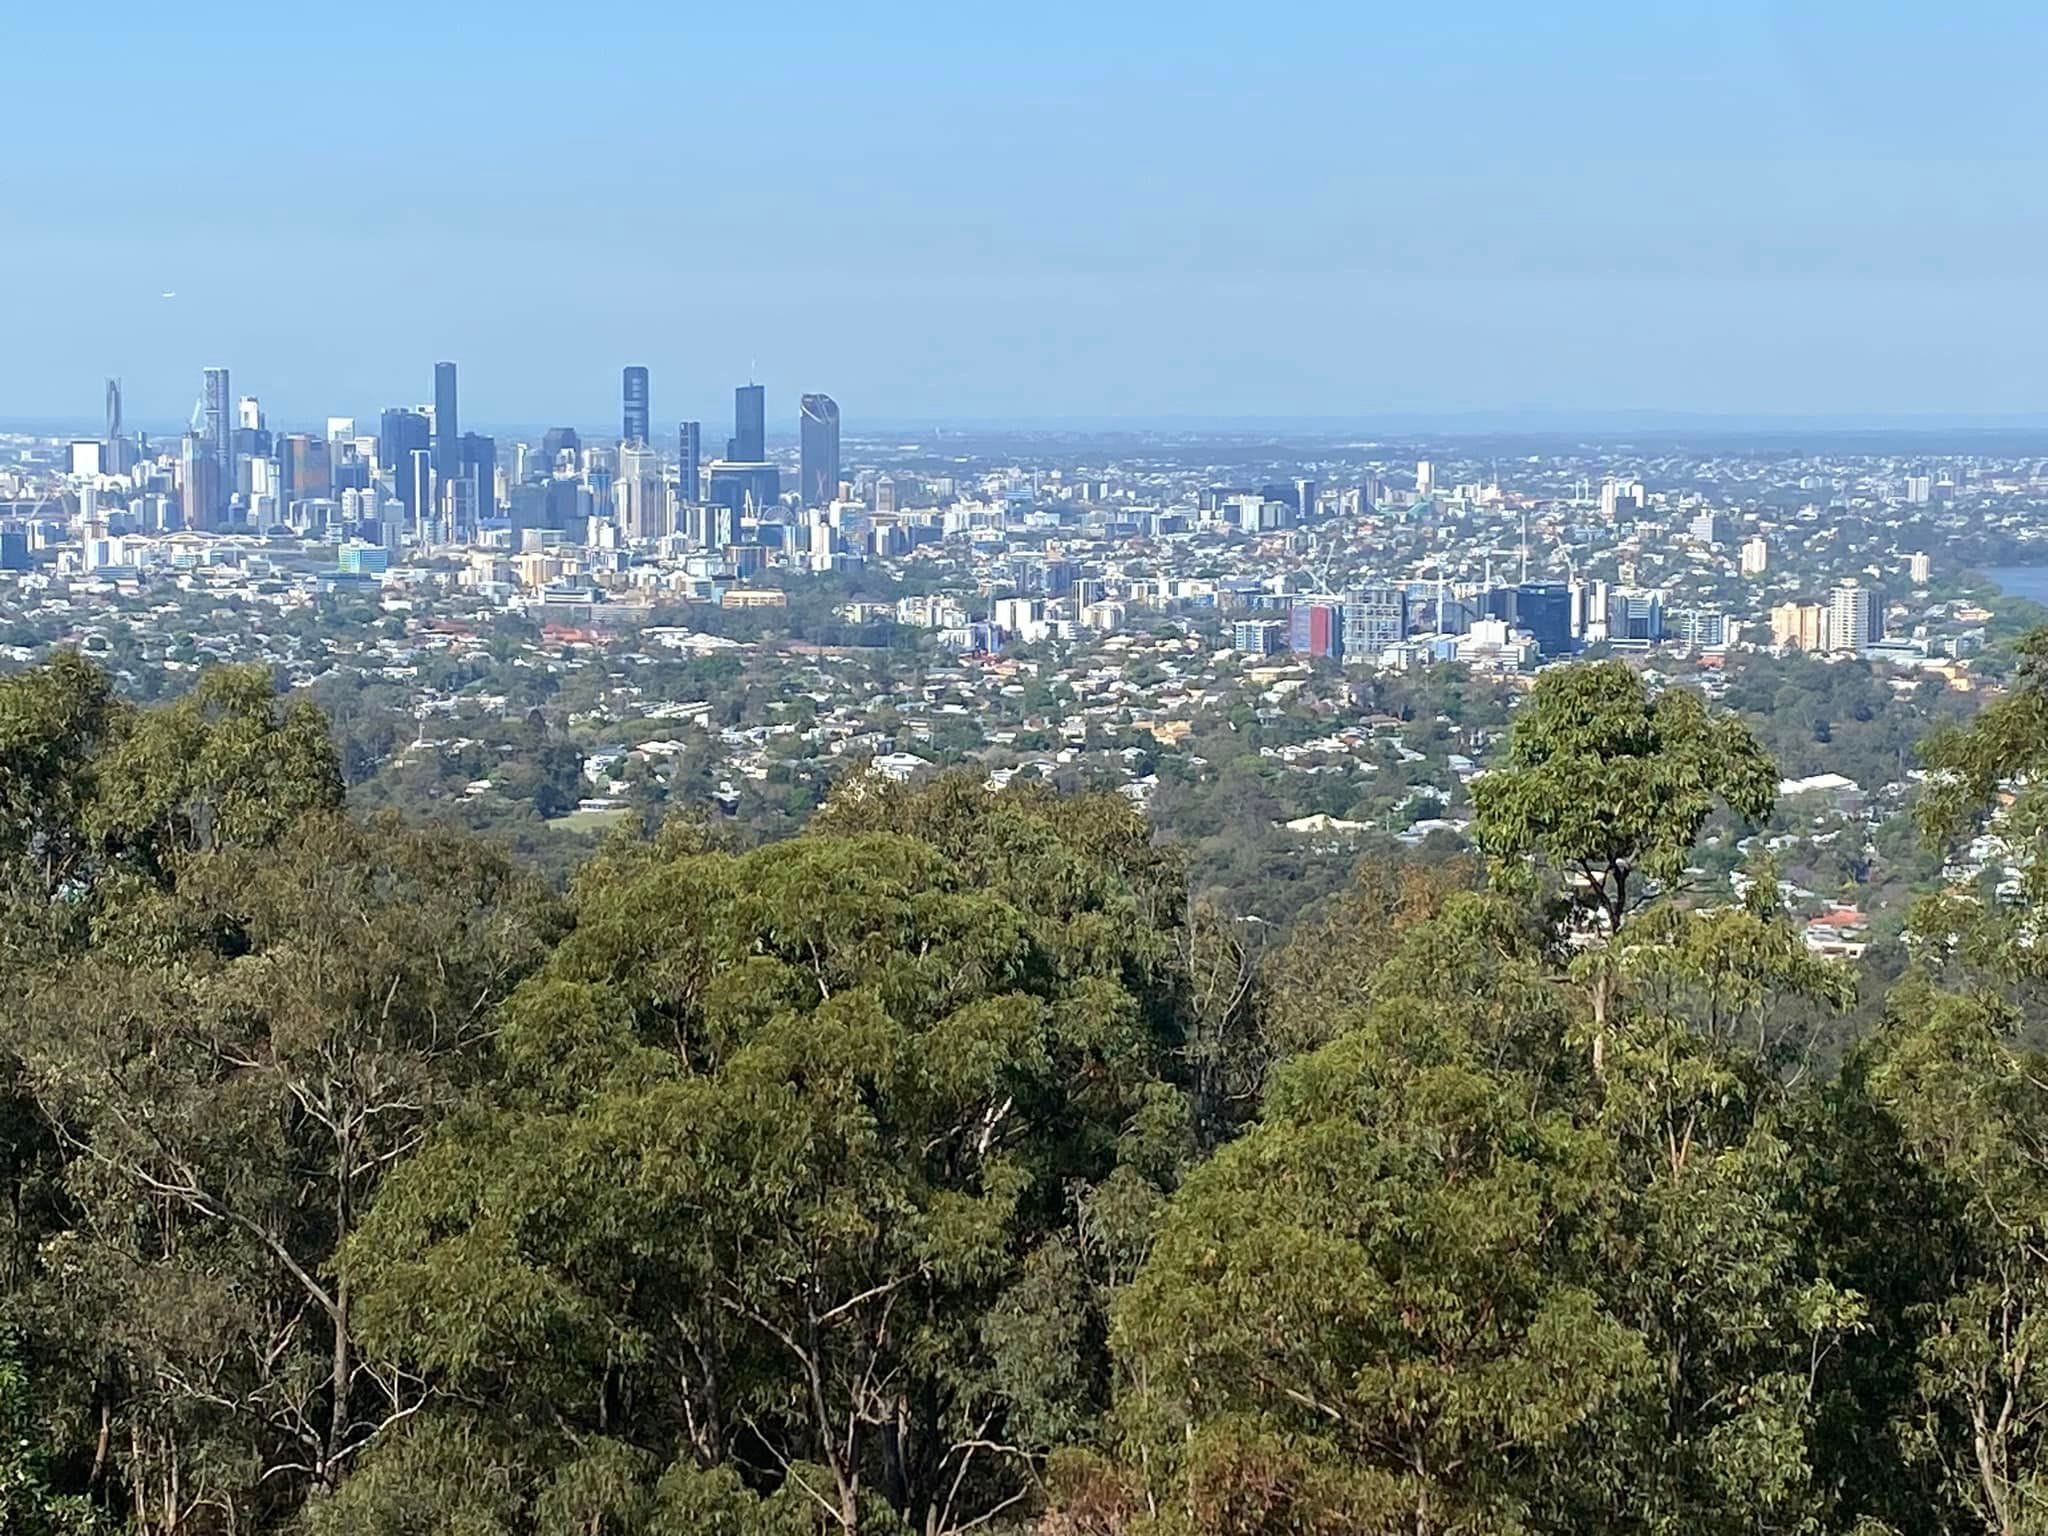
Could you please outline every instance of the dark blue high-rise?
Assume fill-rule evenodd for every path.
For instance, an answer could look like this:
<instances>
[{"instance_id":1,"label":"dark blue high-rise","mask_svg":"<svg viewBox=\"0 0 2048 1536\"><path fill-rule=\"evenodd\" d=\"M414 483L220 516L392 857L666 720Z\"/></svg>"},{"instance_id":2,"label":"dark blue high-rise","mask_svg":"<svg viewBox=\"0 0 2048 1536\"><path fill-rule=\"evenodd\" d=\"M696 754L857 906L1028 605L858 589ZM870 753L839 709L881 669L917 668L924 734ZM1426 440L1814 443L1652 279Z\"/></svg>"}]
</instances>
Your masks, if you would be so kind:
<instances>
[{"instance_id":1,"label":"dark blue high-rise","mask_svg":"<svg viewBox=\"0 0 2048 1536\"><path fill-rule=\"evenodd\" d=\"M808 508L829 506L838 496L840 479L840 411L833 399L825 394L806 394L801 398L800 435L800 474L803 505Z\"/></svg>"},{"instance_id":2,"label":"dark blue high-rise","mask_svg":"<svg viewBox=\"0 0 2048 1536\"><path fill-rule=\"evenodd\" d=\"M430 449L429 423L423 413L394 407L383 412L380 421L378 459L380 468L392 476L396 493L405 504L408 517L416 520L422 510L416 503L416 483L412 470L412 456L415 451Z\"/></svg>"},{"instance_id":3,"label":"dark blue high-rise","mask_svg":"<svg viewBox=\"0 0 2048 1536\"><path fill-rule=\"evenodd\" d=\"M623 414L621 440L626 443L646 443L650 441L651 425L649 372L645 366L627 366L623 371Z\"/></svg>"},{"instance_id":4,"label":"dark blue high-rise","mask_svg":"<svg viewBox=\"0 0 2048 1536\"><path fill-rule=\"evenodd\" d=\"M757 383L736 388L735 427L732 457L742 463L757 463L765 461L765 389Z\"/></svg>"}]
</instances>

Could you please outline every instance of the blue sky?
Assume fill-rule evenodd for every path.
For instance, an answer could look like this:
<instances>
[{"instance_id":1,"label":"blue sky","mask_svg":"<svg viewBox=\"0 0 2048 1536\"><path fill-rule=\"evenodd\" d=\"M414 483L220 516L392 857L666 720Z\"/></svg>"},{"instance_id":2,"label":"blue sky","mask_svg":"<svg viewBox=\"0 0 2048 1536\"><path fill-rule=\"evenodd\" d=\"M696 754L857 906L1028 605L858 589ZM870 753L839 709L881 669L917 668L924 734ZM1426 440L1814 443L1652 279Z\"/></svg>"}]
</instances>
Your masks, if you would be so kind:
<instances>
[{"instance_id":1,"label":"blue sky","mask_svg":"<svg viewBox=\"0 0 2048 1536\"><path fill-rule=\"evenodd\" d=\"M125 377L132 416L183 416L203 365L221 361L279 417L306 419L424 397L435 358L462 363L465 417L482 422L611 421L624 362L651 366L656 417L726 421L732 384L758 375L780 428L806 388L837 395L852 429L863 421L1687 412L1845 417L2048 414L2048 220L2040 195L2048 101L2036 78L2048 20L2038 8L1971 3L1403 4L902 4L389 4L253 6L16 0L0 8L6 130L0 159L0 417L92 415L104 374Z\"/></svg>"}]
</instances>

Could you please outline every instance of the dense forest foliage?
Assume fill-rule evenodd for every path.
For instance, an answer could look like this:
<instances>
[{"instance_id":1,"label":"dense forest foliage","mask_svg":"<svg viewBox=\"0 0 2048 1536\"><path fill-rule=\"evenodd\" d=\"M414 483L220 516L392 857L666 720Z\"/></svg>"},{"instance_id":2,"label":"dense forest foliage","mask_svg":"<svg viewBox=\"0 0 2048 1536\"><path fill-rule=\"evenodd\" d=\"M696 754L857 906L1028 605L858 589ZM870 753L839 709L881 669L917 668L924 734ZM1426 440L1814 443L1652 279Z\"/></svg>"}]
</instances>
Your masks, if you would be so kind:
<instances>
[{"instance_id":1,"label":"dense forest foliage","mask_svg":"<svg viewBox=\"0 0 2048 1536\"><path fill-rule=\"evenodd\" d=\"M1709 824L1768 821L1779 765L1739 717L1610 662L1546 672L1472 799L1480 858L1363 860L1349 887L1269 948L1118 795L848 777L799 832L760 843L688 814L606 844L560 894L495 841L344 806L344 760L320 710L248 670L216 670L172 704L137 708L73 656L0 682L0 1175L0 1532L215 1536L787 1536L818 1532L1097 1535L2042 1532L2048 1515L2048 1061L2025 1048L2048 959L2035 926L2048 898L2048 638L2028 642L2007 695L1921 745L1923 833L1934 850L1992 825L2023 877L1997 901L1966 891L1924 901L1872 1027L1819 1053L1859 978L1808 953L1760 867L1741 906L1690 903L1683 878Z\"/></svg>"}]
</instances>

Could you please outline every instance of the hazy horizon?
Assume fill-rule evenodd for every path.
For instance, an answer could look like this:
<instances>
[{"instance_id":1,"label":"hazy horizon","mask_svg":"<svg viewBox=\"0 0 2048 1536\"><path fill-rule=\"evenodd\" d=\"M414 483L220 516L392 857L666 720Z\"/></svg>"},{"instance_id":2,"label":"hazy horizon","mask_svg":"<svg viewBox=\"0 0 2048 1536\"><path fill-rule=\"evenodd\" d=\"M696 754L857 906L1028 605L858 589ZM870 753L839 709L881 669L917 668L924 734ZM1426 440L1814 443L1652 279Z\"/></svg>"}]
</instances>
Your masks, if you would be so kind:
<instances>
[{"instance_id":1,"label":"hazy horizon","mask_svg":"<svg viewBox=\"0 0 2048 1536\"><path fill-rule=\"evenodd\" d=\"M2011 419L2048 404L2047 216L2021 198L2048 116L2029 71L2048 19L2007 6L1962 5L1933 16L1841 4L1507 7L1379 18L1357 8L1051 4L1009 13L906 4L677 13L634 0L570 18L528 3L428 12L375 0L342 13L279 12L258 26L203 5L170 13L117 0L96 9L0 20L0 46L33 63L9 82L15 121L44 126L5 166L17 226L0 251L0 417L94 419L104 376L123 377L131 420L184 420L205 365L221 364L279 420L311 420L425 398L436 358L460 362L465 421L614 420L622 365L650 366L655 420L727 420L733 384L759 376L792 422L799 391L826 390L860 423L1606 418L1638 401L1664 417Z\"/></svg>"}]
</instances>

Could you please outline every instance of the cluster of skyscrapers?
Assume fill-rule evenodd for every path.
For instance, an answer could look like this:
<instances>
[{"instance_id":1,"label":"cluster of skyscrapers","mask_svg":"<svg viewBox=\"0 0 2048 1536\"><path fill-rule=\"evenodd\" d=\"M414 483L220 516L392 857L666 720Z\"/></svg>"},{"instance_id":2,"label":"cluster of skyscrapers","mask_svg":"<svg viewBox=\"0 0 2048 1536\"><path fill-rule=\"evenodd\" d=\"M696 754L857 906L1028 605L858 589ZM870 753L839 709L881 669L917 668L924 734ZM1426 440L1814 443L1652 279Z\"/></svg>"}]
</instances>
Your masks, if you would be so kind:
<instances>
[{"instance_id":1,"label":"cluster of skyscrapers","mask_svg":"<svg viewBox=\"0 0 2048 1536\"><path fill-rule=\"evenodd\" d=\"M587 538L600 523L626 544L679 536L698 546L733 542L742 519L768 516L783 503L782 469L768 456L765 388L752 382L735 391L734 427L722 457L704 460L700 422L679 423L673 460L666 462L653 441L650 375L643 365L623 369L621 431L616 445L584 445L573 428L550 429L537 456L519 444L507 475L495 439L460 428L457 366L436 363L431 402L383 410L374 434L357 435L354 418L329 418L325 434L271 432L255 397L234 398L227 368L204 369L199 402L180 446L174 478L152 502L156 529L342 532L386 547L461 544L492 526L567 529L575 518ZM799 414L798 486L802 508L828 508L841 497L839 408L826 394L805 394ZM108 380L106 437L92 469L125 474L149 458L150 445L124 432L120 384Z\"/></svg>"}]
</instances>

